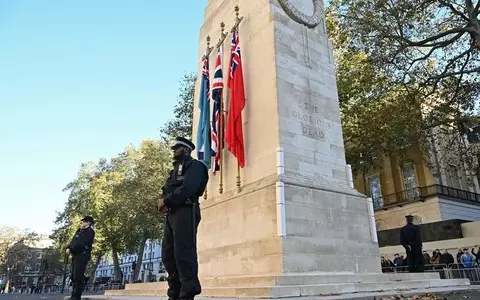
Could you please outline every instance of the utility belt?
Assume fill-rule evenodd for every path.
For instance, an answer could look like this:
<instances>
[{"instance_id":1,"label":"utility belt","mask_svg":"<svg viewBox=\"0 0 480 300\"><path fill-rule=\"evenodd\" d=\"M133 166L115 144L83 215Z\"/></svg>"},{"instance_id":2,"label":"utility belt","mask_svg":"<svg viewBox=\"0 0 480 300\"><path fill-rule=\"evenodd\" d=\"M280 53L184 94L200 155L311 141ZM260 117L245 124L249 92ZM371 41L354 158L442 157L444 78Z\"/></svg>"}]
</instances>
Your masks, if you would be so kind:
<instances>
[{"instance_id":1,"label":"utility belt","mask_svg":"<svg viewBox=\"0 0 480 300\"><path fill-rule=\"evenodd\" d=\"M199 205L198 200L198 198L193 198L195 199L188 198L184 203L180 204L176 204L172 207L166 207L166 213L168 214L172 213L181 208L198 206Z\"/></svg>"}]
</instances>

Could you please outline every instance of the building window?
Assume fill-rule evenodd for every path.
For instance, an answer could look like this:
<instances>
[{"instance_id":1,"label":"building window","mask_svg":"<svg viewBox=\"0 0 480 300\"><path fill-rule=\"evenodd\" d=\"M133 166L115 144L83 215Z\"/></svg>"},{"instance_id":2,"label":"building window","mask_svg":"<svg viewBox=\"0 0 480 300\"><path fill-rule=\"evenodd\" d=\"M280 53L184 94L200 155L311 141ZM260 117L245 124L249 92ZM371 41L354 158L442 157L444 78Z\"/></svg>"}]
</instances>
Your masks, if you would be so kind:
<instances>
[{"instance_id":1,"label":"building window","mask_svg":"<svg viewBox=\"0 0 480 300\"><path fill-rule=\"evenodd\" d=\"M24 268L24 272L30 272L31 267L30 266L29 264L26 264Z\"/></svg>"},{"instance_id":2,"label":"building window","mask_svg":"<svg viewBox=\"0 0 480 300\"><path fill-rule=\"evenodd\" d=\"M40 253L37 253L37 259L42 259L42 252L38 252Z\"/></svg>"},{"instance_id":3,"label":"building window","mask_svg":"<svg viewBox=\"0 0 480 300\"><path fill-rule=\"evenodd\" d=\"M382 192L381 191L380 176L378 175L374 175L376 176L373 176L368 179L369 189L369 193L373 203L375 209L382 208L383 206Z\"/></svg>"},{"instance_id":4,"label":"building window","mask_svg":"<svg viewBox=\"0 0 480 300\"><path fill-rule=\"evenodd\" d=\"M404 192L404 196L405 200L414 200L418 199L419 195L419 192L417 188L417 182L414 165L411 163L407 164L405 164L403 168L403 179L405 191Z\"/></svg>"},{"instance_id":5,"label":"building window","mask_svg":"<svg viewBox=\"0 0 480 300\"><path fill-rule=\"evenodd\" d=\"M456 189L461 189L461 185L459 173L458 168L454 165L449 165L447 170L448 176L448 177L447 181L449 182L449 186Z\"/></svg>"},{"instance_id":6,"label":"building window","mask_svg":"<svg viewBox=\"0 0 480 300\"><path fill-rule=\"evenodd\" d=\"M40 263L36 263L35 266L35 272L39 272L40 270Z\"/></svg>"}]
</instances>

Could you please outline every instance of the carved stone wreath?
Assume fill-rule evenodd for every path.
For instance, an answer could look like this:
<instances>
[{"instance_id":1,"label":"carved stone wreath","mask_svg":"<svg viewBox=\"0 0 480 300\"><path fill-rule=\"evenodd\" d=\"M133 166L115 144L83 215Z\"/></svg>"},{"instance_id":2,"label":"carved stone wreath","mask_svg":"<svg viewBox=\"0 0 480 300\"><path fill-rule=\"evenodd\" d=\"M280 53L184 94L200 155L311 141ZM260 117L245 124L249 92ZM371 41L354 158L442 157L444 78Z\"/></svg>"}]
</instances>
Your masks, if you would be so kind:
<instances>
[{"instance_id":1,"label":"carved stone wreath","mask_svg":"<svg viewBox=\"0 0 480 300\"><path fill-rule=\"evenodd\" d=\"M291 0L278 0L280 4L289 17L293 19L293 20L310 28L313 28L319 25L322 21L323 12L322 1L320 0L313 0L314 12L311 16L305 14L298 9L292 4Z\"/></svg>"}]
</instances>

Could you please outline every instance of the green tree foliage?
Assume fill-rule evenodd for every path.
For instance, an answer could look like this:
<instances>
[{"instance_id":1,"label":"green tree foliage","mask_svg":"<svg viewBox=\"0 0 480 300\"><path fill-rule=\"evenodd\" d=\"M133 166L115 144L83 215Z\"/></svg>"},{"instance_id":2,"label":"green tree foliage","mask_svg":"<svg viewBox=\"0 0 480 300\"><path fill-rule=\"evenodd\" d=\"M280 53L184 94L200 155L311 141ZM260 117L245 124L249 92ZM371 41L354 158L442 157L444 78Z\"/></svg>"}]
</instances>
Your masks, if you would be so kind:
<instances>
[{"instance_id":1,"label":"green tree foliage","mask_svg":"<svg viewBox=\"0 0 480 300\"><path fill-rule=\"evenodd\" d=\"M103 159L96 163L83 164L76 178L64 190L69 192L69 198L63 211L57 215L57 227L52 236L57 242L57 247L64 250L70 241L79 224L82 217L86 215L91 215L96 219L95 228L96 233L94 248L92 255L93 259L89 267L90 274L93 274L102 256L110 254L113 261L116 280L120 280L120 268L119 255L127 253L135 253L143 247L147 239L159 239L162 231L163 218L156 210L156 204L162 186L171 167L170 152L164 142L145 140L138 148L131 146L117 156L108 161Z\"/></svg>"},{"instance_id":2,"label":"green tree foliage","mask_svg":"<svg viewBox=\"0 0 480 300\"><path fill-rule=\"evenodd\" d=\"M446 68L428 57L413 64L407 62L407 58L412 59L412 53L420 53L419 46L400 46L394 42L402 39L393 38L399 29L395 27L399 22L395 16L387 17L391 14L402 14L402 28L410 28L409 38L417 38L433 32L417 26L414 19L423 14L417 10L406 12L402 11L412 6L418 9L414 1L360 1L339 0L331 2L330 7L326 10L327 30L334 44L334 52L337 70L337 80L347 158L356 172L368 170L380 157L394 153L407 161L407 153L410 146L418 147L428 153L439 140L451 139L457 148L448 156L443 157L445 164L461 165L473 161L478 152L472 147L466 147L462 140L461 126L476 119L471 117L475 112L475 102L478 96L478 85L467 70L464 76L454 75L435 79L435 72L444 72ZM476 66L476 50L472 49L468 66ZM448 72L452 73L453 66L449 66ZM394 2L400 6L390 7Z\"/></svg>"},{"instance_id":3,"label":"green tree foliage","mask_svg":"<svg viewBox=\"0 0 480 300\"><path fill-rule=\"evenodd\" d=\"M28 245L38 240L38 236L36 233L29 231L20 231L14 228L10 227L0 227L0 272L6 272L7 268L12 268L23 265L27 260L30 249Z\"/></svg>"},{"instance_id":4,"label":"green tree foliage","mask_svg":"<svg viewBox=\"0 0 480 300\"><path fill-rule=\"evenodd\" d=\"M425 95L435 95L439 92L448 92L447 104L458 104L469 110L478 94L480 63L480 26L479 17L480 1L470 0L396 0L392 1L378 0L369 1L363 0L335 0L334 3L340 24L351 38L349 44L372 58L375 67L403 84L416 82L416 87Z\"/></svg>"},{"instance_id":5,"label":"green tree foliage","mask_svg":"<svg viewBox=\"0 0 480 300\"><path fill-rule=\"evenodd\" d=\"M195 86L197 75L194 73L185 75L180 82L180 88L177 103L174 107L174 117L165 124L161 129L161 133L164 139L171 140L178 136L182 136L190 139L192 135L193 125L194 98Z\"/></svg>"},{"instance_id":6,"label":"green tree foliage","mask_svg":"<svg viewBox=\"0 0 480 300\"><path fill-rule=\"evenodd\" d=\"M131 253L143 253L146 240L151 239L156 240L161 238L163 222L163 216L158 214L156 210L156 204L160 194L161 188L166 180L168 173L171 168L171 152L165 143L149 140L143 141L138 150L132 147L128 148L122 156L123 164L127 171L127 176L123 182L116 187L115 193L121 201L127 207L135 207L135 209L128 212L124 217L125 230L131 232L125 244L125 251ZM137 263L137 267L134 273L134 278L137 278L143 258L140 254Z\"/></svg>"}]
</instances>

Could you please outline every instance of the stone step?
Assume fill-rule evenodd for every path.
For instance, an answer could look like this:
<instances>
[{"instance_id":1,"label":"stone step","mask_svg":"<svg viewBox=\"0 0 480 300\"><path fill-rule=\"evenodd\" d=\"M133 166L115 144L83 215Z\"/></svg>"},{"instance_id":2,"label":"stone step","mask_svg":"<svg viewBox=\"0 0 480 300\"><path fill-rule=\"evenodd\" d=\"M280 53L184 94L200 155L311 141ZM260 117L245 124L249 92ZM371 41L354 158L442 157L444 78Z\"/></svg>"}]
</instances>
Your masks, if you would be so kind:
<instances>
[{"instance_id":1,"label":"stone step","mask_svg":"<svg viewBox=\"0 0 480 300\"><path fill-rule=\"evenodd\" d=\"M271 286L310 285L336 283L380 282L414 280L440 279L439 274L435 272L433 273L413 273L359 274L346 273L328 274L313 273L291 274L285 274L277 276L272 275L231 277L215 278L207 278L201 280L202 285L208 287L225 287L248 286ZM125 290L151 290L164 289L168 286L166 282L155 282L153 283L145 283L127 284Z\"/></svg>"},{"instance_id":2,"label":"stone step","mask_svg":"<svg viewBox=\"0 0 480 300\"><path fill-rule=\"evenodd\" d=\"M299 297L282 298L282 300L343 300L347 299L354 300L369 300L399 296L405 297L414 295L418 297L427 294L431 295L433 294L445 297L453 292L458 295L465 294L464 298L468 297L473 299L471 292L478 294L480 287L478 286L471 286L467 287L455 287L439 288L417 289L413 289L397 291L374 292L346 294L330 296L314 296L298 298ZM84 300L160 300L169 300L166 296L155 297L149 296L116 296L94 295L85 295L81 298ZM197 296L195 300L236 300L239 298L210 298L202 296ZM66 300L70 297L65 297ZM250 298L244 298L245 300Z\"/></svg>"},{"instance_id":3,"label":"stone step","mask_svg":"<svg viewBox=\"0 0 480 300\"><path fill-rule=\"evenodd\" d=\"M356 293L390 291L416 289L426 289L444 287L455 287L470 286L469 279L450 279L446 280L436 279L425 279L423 280L414 280L396 281L374 282L344 283L335 283L307 285L260 286L213 287L204 287L201 296L212 297L239 298L278 298L308 296L349 294ZM162 296L166 295L166 288L161 288L157 289L143 289L113 290L104 292L106 296Z\"/></svg>"}]
</instances>

